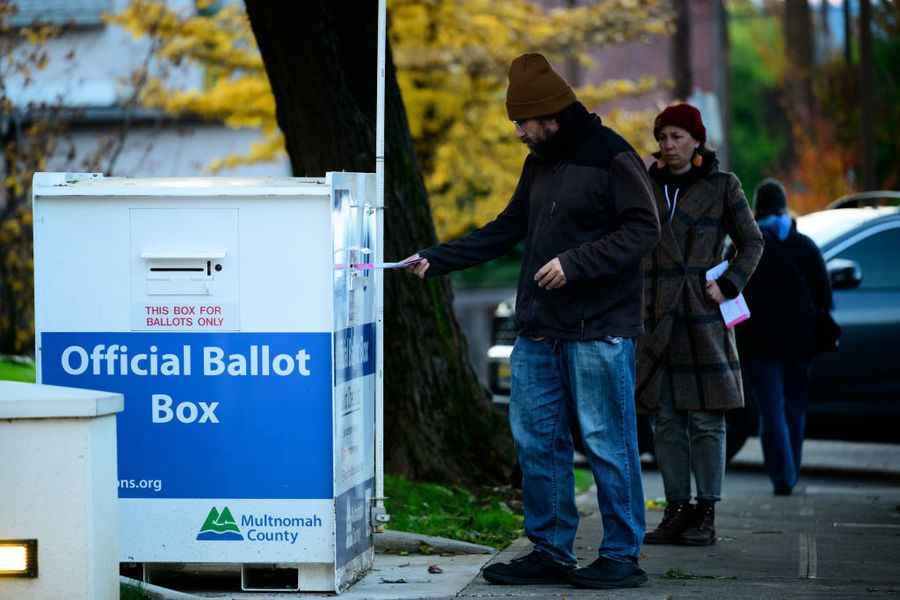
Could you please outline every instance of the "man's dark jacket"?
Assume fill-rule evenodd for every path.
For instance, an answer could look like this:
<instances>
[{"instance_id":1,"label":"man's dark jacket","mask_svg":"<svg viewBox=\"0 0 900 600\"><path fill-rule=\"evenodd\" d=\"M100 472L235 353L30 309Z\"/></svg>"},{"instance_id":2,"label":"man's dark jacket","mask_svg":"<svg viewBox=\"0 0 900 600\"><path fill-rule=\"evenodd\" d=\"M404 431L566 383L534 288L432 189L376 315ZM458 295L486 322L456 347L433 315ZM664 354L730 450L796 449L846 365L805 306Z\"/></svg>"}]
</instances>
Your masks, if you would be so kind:
<instances>
[{"instance_id":1,"label":"man's dark jacket","mask_svg":"<svg viewBox=\"0 0 900 600\"><path fill-rule=\"evenodd\" d=\"M810 238L798 232L794 221L786 238L782 241L770 231L764 230L765 246L763 254L752 277L743 291L752 318L736 328L740 359L794 360L811 358L815 353L817 313L832 309L832 293L826 267L819 249Z\"/></svg>"},{"instance_id":2,"label":"man's dark jacket","mask_svg":"<svg viewBox=\"0 0 900 600\"><path fill-rule=\"evenodd\" d=\"M641 302L642 289L641 258L657 244L660 228L651 186L642 161L627 142L577 103L546 147L527 156L522 173L510 203L496 219L463 238L419 252L431 263L426 275L438 276L502 256L521 240L525 240L516 304L516 322L520 334L535 337L544 336L568 340L590 340L611 336L634 337L642 333ZM536 271L557 256L568 283L554 290L540 289L534 279Z\"/></svg>"}]
</instances>

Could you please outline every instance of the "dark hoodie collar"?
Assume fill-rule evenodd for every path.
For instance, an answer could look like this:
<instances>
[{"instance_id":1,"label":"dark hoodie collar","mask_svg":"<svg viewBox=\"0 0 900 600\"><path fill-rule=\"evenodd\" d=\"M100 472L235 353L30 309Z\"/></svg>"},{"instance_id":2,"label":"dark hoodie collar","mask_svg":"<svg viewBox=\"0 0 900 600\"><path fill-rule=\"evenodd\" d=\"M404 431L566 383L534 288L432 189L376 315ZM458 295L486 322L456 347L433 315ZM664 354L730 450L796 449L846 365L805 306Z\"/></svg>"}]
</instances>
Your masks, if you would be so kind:
<instances>
[{"instance_id":1,"label":"dark hoodie collar","mask_svg":"<svg viewBox=\"0 0 900 600\"><path fill-rule=\"evenodd\" d=\"M557 161L571 156L590 134L594 121L598 125L602 124L600 117L591 113L579 102L577 102L560 113L559 120L560 128L552 138L532 152L539 159L549 161Z\"/></svg>"},{"instance_id":2,"label":"dark hoodie collar","mask_svg":"<svg viewBox=\"0 0 900 600\"><path fill-rule=\"evenodd\" d=\"M719 163L715 152L705 148L701 153L703 160L700 167L692 166L690 170L683 174L679 175L675 175L666 166L660 167L656 161L649 168L648 173L651 178L660 185L669 184L680 184L680 186L689 186L698 180L718 171ZM653 157L659 159L660 153L653 153Z\"/></svg>"}]
</instances>

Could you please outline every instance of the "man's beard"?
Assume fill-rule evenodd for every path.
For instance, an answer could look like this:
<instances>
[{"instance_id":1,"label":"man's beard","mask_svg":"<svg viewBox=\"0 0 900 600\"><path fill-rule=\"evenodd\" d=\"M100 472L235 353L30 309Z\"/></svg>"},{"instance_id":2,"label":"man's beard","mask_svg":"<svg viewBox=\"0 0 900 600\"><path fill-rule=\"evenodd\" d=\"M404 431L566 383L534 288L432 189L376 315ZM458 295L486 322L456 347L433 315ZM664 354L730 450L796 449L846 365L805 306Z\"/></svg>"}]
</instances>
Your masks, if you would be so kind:
<instances>
[{"instance_id":1,"label":"man's beard","mask_svg":"<svg viewBox=\"0 0 900 600\"><path fill-rule=\"evenodd\" d=\"M550 133L545 133L543 139L535 140L526 136L522 141L529 149L532 153L538 156L542 156L546 155L551 146L551 142L554 134Z\"/></svg>"}]
</instances>

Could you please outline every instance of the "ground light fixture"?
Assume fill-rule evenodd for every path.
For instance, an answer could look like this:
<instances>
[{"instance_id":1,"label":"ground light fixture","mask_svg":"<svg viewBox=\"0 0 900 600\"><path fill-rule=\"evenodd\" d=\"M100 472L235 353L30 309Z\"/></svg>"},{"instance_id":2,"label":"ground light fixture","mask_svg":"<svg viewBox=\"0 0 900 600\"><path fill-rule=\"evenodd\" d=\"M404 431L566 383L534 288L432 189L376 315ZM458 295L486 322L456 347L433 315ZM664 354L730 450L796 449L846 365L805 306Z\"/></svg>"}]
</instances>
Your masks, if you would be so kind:
<instances>
[{"instance_id":1,"label":"ground light fixture","mask_svg":"<svg viewBox=\"0 0 900 600\"><path fill-rule=\"evenodd\" d=\"M11 540L0 540L0 577L18 577L37 578L38 572L37 539Z\"/></svg>"}]
</instances>

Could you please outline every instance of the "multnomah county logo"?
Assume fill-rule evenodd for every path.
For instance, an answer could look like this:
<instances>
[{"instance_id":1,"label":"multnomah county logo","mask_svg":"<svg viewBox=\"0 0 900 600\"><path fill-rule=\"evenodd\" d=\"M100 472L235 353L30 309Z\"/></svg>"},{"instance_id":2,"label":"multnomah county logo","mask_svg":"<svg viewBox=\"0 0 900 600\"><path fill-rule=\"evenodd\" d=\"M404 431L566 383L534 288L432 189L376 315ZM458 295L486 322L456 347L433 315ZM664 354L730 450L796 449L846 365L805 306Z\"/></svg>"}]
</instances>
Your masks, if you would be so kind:
<instances>
[{"instance_id":1,"label":"multnomah county logo","mask_svg":"<svg viewBox=\"0 0 900 600\"><path fill-rule=\"evenodd\" d=\"M201 541L244 540L239 528L227 505L220 513L215 507L211 508L196 538Z\"/></svg>"}]
</instances>

